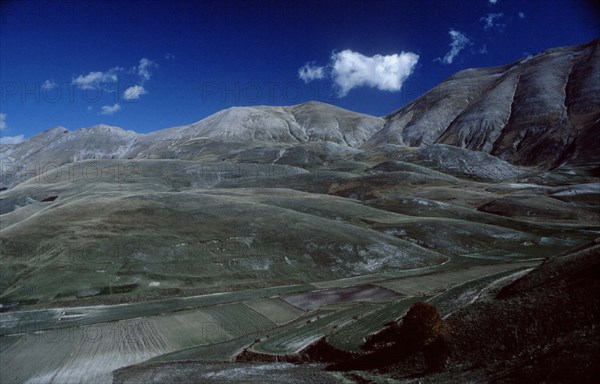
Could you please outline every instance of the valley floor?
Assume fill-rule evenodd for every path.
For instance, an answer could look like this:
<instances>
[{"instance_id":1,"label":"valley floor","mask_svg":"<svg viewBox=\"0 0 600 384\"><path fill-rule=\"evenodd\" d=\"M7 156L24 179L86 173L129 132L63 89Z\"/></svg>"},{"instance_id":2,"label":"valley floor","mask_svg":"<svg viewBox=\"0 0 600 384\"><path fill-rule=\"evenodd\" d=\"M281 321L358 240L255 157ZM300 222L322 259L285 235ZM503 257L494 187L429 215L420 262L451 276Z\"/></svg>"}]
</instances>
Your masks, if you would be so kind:
<instances>
[{"instance_id":1,"label":"valley floor","mask_svg":"<svg viewBox=\"0 0 600 384\"><path fill-rule=\"evenodd\" d=\"M274 355L288 355L297 353L315 341L327 337L335 347L351 351L357 348L364 338L388 322L399 318L415 298L443 303L445 313L450 313L475 300L489 286L499 279L513 278L540 264L540 260L497 263L477 266L477 259L473 259L473 266L458 270L450 268L452 264L412 271L411 276L392 278L374 275L360 279L359 291L371 287L383 287L395 293L386 298L348 295L307 310L287 303L286 299L323 292L334 293L342 288L319 289L319 286L347 286L345 280L316 283L311 286L295 286L162 300L148 303L81 307L71 307L1 313L0 317L2 382L109 383L113 381L113 371L150 360L176 361L202 358L215 361L229 361L246 348ZM278 372L300 382L336 382L335 376L306 366L296 367L290 364L261 365L235 364L220 366L188 363L183 370L178 363L160 363L154 382L161 382L161 377L177 378L178 382L184 382L193 375L200 375L204 382L243 382L262 372L267 383L270 374L274 381ZM156 373L153 363L118 374L118 382L145 382L150 372ZM214 348L212 355L203 353Z\"/></svg>"}]
</instances>

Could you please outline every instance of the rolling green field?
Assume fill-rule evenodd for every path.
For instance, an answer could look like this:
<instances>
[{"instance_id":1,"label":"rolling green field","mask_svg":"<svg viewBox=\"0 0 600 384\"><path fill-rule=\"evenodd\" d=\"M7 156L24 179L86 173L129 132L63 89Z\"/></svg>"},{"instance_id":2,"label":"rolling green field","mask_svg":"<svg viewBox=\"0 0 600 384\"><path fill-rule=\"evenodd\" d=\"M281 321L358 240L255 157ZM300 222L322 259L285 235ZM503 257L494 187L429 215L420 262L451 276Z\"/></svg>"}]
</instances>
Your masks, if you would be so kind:
<instances>
[{"instance_id":1,"label":"rolling green field","mask_svg":"<svg viewBox=\"0 0 600 384\"><path fill-rule=\"evenodd\" d=\"M525 194L534 207L551 202L547 196L536 198L530 189L445 176L421 166L407 166L405 171L382 174L364 159L348 166L358 173L329 170L316 176L308 173L202 181L194 173L195 162L168 160L138 161L139 175L121 184L103 180L93 183L55 179L42 183L26 182L3 194L1 232L0 302L11 310L0 312L0 378L3 382L112 383L114 371L156 372L185 360L199 369L215 362L233 362L240 353L293 357L320 339L343 351L359 352L364 339L400 317L417 301L429 301L445 316L473 303L551 256L595 238L599 230L580 201L574 198L572 218L560 223L555 216L565 214L564 204L544 218L539 208L533 221L522 211L504 216L478 210L485 203L495 207ZM47 204L38 201L50 193L61 197ZM16 209L23 195L37 201ZM109 161L89 160L89 165L106 166ZM544 193L556 193L549 186Z\"/></svg>"}]
</instances>

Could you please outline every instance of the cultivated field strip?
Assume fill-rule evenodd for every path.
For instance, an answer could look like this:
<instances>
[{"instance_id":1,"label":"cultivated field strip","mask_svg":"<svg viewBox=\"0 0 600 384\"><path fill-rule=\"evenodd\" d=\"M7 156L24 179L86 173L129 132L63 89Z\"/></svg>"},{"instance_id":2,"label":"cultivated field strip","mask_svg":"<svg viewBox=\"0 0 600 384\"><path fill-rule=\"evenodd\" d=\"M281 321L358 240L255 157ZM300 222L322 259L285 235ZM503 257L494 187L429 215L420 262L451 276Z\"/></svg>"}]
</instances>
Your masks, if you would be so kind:
<instances>
[{"instance_id":1,"label":"cultivated field strip","mask_svg":"<svg viewBox=\"0 0 600 384\"><path fill-rule=\"evenodd\" d=\"M159 362L190 361L208 361L212 362L219 361L229 361L235 356L240 353L246 348L250 346L258 339L264 335L263 331L246 335L233 339L218 343L197 346L158 356L150 360L148 363Z\"/></svg>"},{"instance_id":2,"label":"cultivated field strip","mask_svg":"<svg viewBox=\"0 0 600 384\"><path fill-rule=\"evenodd\" d=\"M10 336L0 336L0 353L1 353L6 350L14 344L18 342L19 342L22 337L22 335L14 335Z\"/></svg>"},{"instance_id":3,"label":"cultivated field strip","mask_svg":"<svg viewBox=\"0 0 600 384\"><path fill-rule=\"evenodd\" d=\"M285 329L279 332L275 331L273 335L269 337L265 340L253 346L250 350L260 353L276 355L284 355L297 353L322 337L328 334L333 328L355 320L354 318L369 312L379 307L374 304L361 304L356 305L326 314L321 317L293 328Z\"/></svg>"},{"instance_id":4,"label":"cultivated field strip","mask_svg":"<svg viewBox=\"0 0 600 384\"><path fill-rule=\"evenodd\" d=\"M67 332L53 332L24 335L19 341L0 353L0 383L50 383L52 379L67 362L69 358L75 351L76 346L82 338L82 332L78 329L74 329Z\"/></svg>"},{"instance_id":5,"label":"cultivated field strip","mask_svg":"<svg viewBox=\"0 0 600 384\"><path fill-rule=\"evenodd\" d=\"M48 329L67 328L121 320L132 318L161 315L165 313L213 306L244 301L262 297L270 297L288 293L306 291L315 288L311 285L292 285L288 286L248 290L179 298L173 298L127 304L66 308L60 308L0 313L0 335L5 335L40 331ZM64 317L66 313L70 317Z\"/></svg>"},{"instance_id":6,"label":"cultivated field strip","mask_svg":"<svg viewBox=\"0 0 600 384\"><path fill-rule=\"evenodd\" d=\"M441 316L444 317L448 316L455 311L472 303L478 298L482 291L498 280L515 274L521 271L528 271L530 268L523 266L503 272L486 276L482 278L470 281L456 286L432 298L428 303L435 306Z\"/></svg>"},{"instance_id":7,"label":"cultivated field strip","mask_svg":"<svg viewBox=\"0 0 600 384\"><path fill-rule=\"evenodd\" d=\"M242 303L210 307L202 310L187 311L163 316L148 317L67 329L58 329L23 335L20 339L0 353L1 383L46 383L50 382L63 384L91 382L96 383L110 383L112 379L111 371L126 366L140 363L156 356L197 345L217 343L237 338L249 333L270 329L276 325Z\"/></svg>"},{"instance_id":8,"label":"cultivated field strip","mask_svg":"<svg viewBox=\"0 0 600 384\"><path fill-rule=\"evenodd\" d=\"M189 311L158 317L162 332L169 341L172 348L177 350L199 345L212 344L239 337L243 335L272 328L275 324L239 302L238 304L233 304L216 306L194 311Z\"/></svg>"},{"instance_id":9,"label":"cultivated field strip","mask_svg":"<svg viewBox=\"0 0 600 384\"><path fill-rule=\"evenodd\" d=\"M295 307L280 299L276 298L262 298L245 302L244 303L245 305L268 319L278 325L283 325L297 318L305 312Z\"/></svg>"},{"instance_id":10,"label":"cultivated field strip","mask_svg":"<svg viewBox=\"0 0 600 384\"><path fill-rule=\"evenodd\" d=\"M112 379L112 371L121 367L141 362L159 354L170 351L171 347L169 341L161 331L165 328L157 319L137 319L124 322L122 329L116 329L110 324L102 324L90 327L96 334L102 336L93 341L79 342L69 358L53 377L53 383L80 383L84 382L99 383L110 383Z\"/></svg>"},{"instance_id":11,"label":"cultivated field strip","mask_svg":"<svg viewBox=\"0 0 600 384\"><path fill-rule=\"evenodd\" d=\"M379 308L358 318L357 320L343 326L336 330L327 337L327 341L336 348L349 351L359 351L367 336L381 330L384 325L401 317L415 303L421 301L425 301L427 297L413 297L380 305Z\"/></svg>"},{"instance_id":12,"label":"cultivated field strip","mask_svg":"<svg viewBox=\"0 0 600 384\"><path fill-rule=\"evenodd\" d=\"M438 273L434 273L421 276L396 279L375 283L375 285L389 289L408 296L418 296L432 294L447 289L464 282L481 278L490 275L522 267L529 267L539 265L540 261L525 261L512 263L473 267L455 271L447 271Z\"/></svg>"},{"instance_id":13,"label":"cultivated field strip","mask_svg":"<svg viewBox=\"0 0 600 384\"><path fill-rule=\"evenodd\" d=\"M295 293L285 295L282 299L286 302L294 306L304 310L310 310L327 305L340 303L362 301L372 301L388 299L395 297L400 296L397 292L372 285L363 285L350 287L327 289L323 290Z\"/></svg>"}]
</instances>

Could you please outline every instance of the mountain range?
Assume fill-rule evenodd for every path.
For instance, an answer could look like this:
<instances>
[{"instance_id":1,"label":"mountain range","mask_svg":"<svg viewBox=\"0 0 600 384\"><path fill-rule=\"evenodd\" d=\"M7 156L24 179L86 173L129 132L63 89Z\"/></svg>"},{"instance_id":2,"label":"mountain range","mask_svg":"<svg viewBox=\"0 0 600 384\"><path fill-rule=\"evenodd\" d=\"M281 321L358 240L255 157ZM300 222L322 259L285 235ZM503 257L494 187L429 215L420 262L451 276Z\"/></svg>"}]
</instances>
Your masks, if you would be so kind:
<instances>
[{"instance_id":1,"label":"mountain range","mask_svg":"<svg viewBox=\"0 0 600 384\"><path fill-rule=\"evenodd\" d=\"M478 381L520 382L532 372L531 381L545 381L548 369L562 369L578 383L598 376L592 360L598 356L598 283L592 276L598 268L600 210L600 39L584 45L551 49L499 67L462 70L404 107L379 118L312 101L294 106L231 107L192 124L143 134L105 125L71 131L61 126L46 130L17 145L0 145L0 382L70 382L129 383L171 381L190 382L202 377L248 383L272 371L295 382L373 382L391 380L439 382ZM457 339L449 344L450 365L440 374L423 371L423 357L409 355L400 363L392 340L412 303L427 301L436 324ZM369 354L392 356L389 371L367 370L335 374L314 365L294 366L283 362L325 362L353 368L351 363L368 361ZM99 331L115 335L124 326L134 329L135 343L115 342L107 338L91 343L85 336ZM56 331L72 332L71 337L43 339ZM378 340L383 350L366 351L370 340ZM560 311L559 322L546 321Z\"/></svg>"},{"instance_id":2,"label":"mountain range","mask_svg":"<svg viewBox=\"0 0 600 384\"><path fill-rule=\"evenodd\" d=\"M387 145L421 147L437 144L451 145L466 150L484 152L514 165L535 167L547 170L562 164L586 164L600 161L600 137L597 133L600 126L600 39L584 45L551 49L504 66L478 69L469 69L459 72L404 107L381 118L353 112L319 102L309 102L289 107L234 107L219 112L193 124L142 134L104 125L70 131L62 127L56 127L41 133L18 145L3 145L0 153L5 162L15 162L22 166L35 162L60 165L71 162L91 159L160 158L197 160L244 159L248 161L286 165L323 166L329 158L343 157Z\"/></svg>"}]
</instances>

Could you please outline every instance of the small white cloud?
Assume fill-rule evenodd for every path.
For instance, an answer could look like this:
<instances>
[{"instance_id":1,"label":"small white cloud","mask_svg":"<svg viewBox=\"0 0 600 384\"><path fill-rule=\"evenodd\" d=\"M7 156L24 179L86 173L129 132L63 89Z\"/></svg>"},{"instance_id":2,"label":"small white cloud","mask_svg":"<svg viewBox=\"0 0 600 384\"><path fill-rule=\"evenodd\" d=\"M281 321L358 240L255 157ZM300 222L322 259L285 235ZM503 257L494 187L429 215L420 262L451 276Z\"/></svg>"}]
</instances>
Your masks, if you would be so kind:
<instances>
[{"instance_id":1,"label":"small white cloud","mask_svg":"<svg viewBox=\"0 0 600 384\"><path fill-rule=\"evenodd\" d=\"M488 53L487 46L486 44L482 44L484 45L479 49L479 53L482 54L486 54Z\"/></svg>"},{"instance_id":2,"label":"small white cloud","mask_svg":"<svg viewBox=\"0 0 600 384\"><path fill-rule=\"evenodd\" d=\"M47 80L41 85L42 90L47 91L51 90L59 86L58 85L58 84L52 80Z\"/></svg>"},{"instance_id":3,"label":"small white cloud","mask_svg":"<svg viewBox=\"0 0 600 384\"><path fill-rule=\"evenodd\" d=\"M525 16L524 12L518 12L518 14L519 18L524 19L525 17Z\"/></svg>"},{"instance_id":4,"label":"small white cloud","mask_svg":"<svg viewBox=\"0 0 600 384\"><path fill-rule=\"evenodd\" d=\"M338 89L338 96L343 97L353 88L361 86L366 86L375 88L385 91L399 91L402 87L403 83L412 73L419 59L419 55L409 52L401 52L400 54L382 55L377 54L371 57L366 56L350 50L346 50L332 54L332 77L335 84Z\"/></svg>"},{"instance_id":5,"label":"small white cloud","mask_svg":"<svg viewBox=\"0 0 600 384\"><path fill-rule=\"evenodd\" d=\"M74 79L73 83L82 89L87 89L92 88L92 85L96 84L102 80L104 75L102 72L96 71L98 72L91 72L87 75L81 75Z\"/></svg>"},{"instance_id":6,"label":"small white cloud","mask_svg":"<svg viewBox=\"0 0 600 384\"><path fill-rule=\"evenodd\" d=\"M494 4L496 4L498 0L489 0L489 3Z\"/></svg>"},{"instance_id":7,"label":"small white cloud","mask_svg":"<svg viewBox=\"0 0 600 384\"><path fill-rule=\"evenodd\" d=\"M140 77L143 85L143 83L151 78L151 69L159 66L151 60L150 60L146 58L141 58L139 64L137 67L137 73Z\"/></svg>"},{"instance_id":8,"label":"small white cloud","mask_svg":"<svg viewBox=\"0 0 600 384\"><path fill-rule=\"evenodd\" d=\"M100 114L103 115L111 115L117 112L121 109L121 107L118 102L113 105L111 106L102 106Z\"/></svg>"},{"instance_id":9,"label":"small white cloud","mask_svg":"<svg viewBox=\"0 0 600 384\"><path fill-rule=\"evenodd\" d=\"M0 136L0 144L19 144L25 141L24 135L19 135L15 136Z\"/></svg>"},{"instance_id":10,"label":"small white cloud","mask_svg":"<svg viewBox=\"0 0 600 384\"><path fill-rule=\"evenodd\" d=\"M142 86L140 85L136 85L130 87L125 90L123 94L123 98L126 100L137 100L141 97L140 96L148 93L146 89Z\"/></svg>"},{"instance_id":11,"label":"small white cloud","mask_svg":"<svg viewBox=\"0 0 600 384\"><path fill-rule=\"evenodd\" d=\"M0 131L3 130L7 129L6 118L6 113L0 113Z\"/></svg>"},{"instance_id":12,"label":"small white cloud","mask_svg":"<svg viewBox=\"0 0 600 384\"><path fill-rule=\"evenodd\" d=\"M450 51L442 58L435 59L445 64L452 64L457 55L466 47L472 44L470 39L464 34L458 31L450 29L449 34L451 38Z\"/></svg>"},{"instance_id":13,"label":"small white cloud","mask_svg":"<svg viewBox=\"0 0 600 384\"><path fill-rule=\"evenodd\" d=\"M489 13L485 16L480 18L480 22L481 20L484 24L483 30L487 31L492 28L496 27L499 30L503 30L506 25L507 24L497 22L503 17L504 13Z\"/></svg>"},{"instance_id":14,"label":"small white cloud","mask_svg":"<svg viewBox=\"0 0 600 384\"><path fill-rule=\"evenodd\" d=\"M171 53L167 53L164 55L164 59L167 60L171 60L175 59L175 55Z\"/></svg>"},{"instance_id":15,"label":"small white cloud","mask_svg":"<svg viewBox=\"0 0 600 384\"><path fill-rule=\"evenodd\" d=\"M310 81L322 79L326 77L325 71L325 67L321 67L317 66L314 62L307 63L298 70L298 74L299 78L303 80L306 83L310 82Z\"/></svg>"},{"instance_id":16,"label":"small white cloud","mask_svg":"<svg viewBox=\"0 0 600 384\"><path fill-rule=\"evenodd\" d=\"M118 81L118 73L123 68L115 67L106 72L97 71L88 73L87 75L81 75L74 79L73 79L72 83L81 89L91 89L97 87L99 87L103 84L113 83Z\"/></svg>"},{"instance_id":17,"label":"small white cloud","mask_svg":"<svg viewBox=\"0 0 600 384\"><path fill-rule=\"evenodd\" d=\"M331 57L329 65L324 67L318 66L313 62L307 63L298 70L298 76L306 83L317 79L331 78L337 91L339 97L345 97L352 88L363 86L370 87L385 91L399 91L407 77L411 75L419 59L419 55L409 52L403 52L399 54L366 56L348 49L340 52L334 52Z\"/></svg>"}]
</instances>

